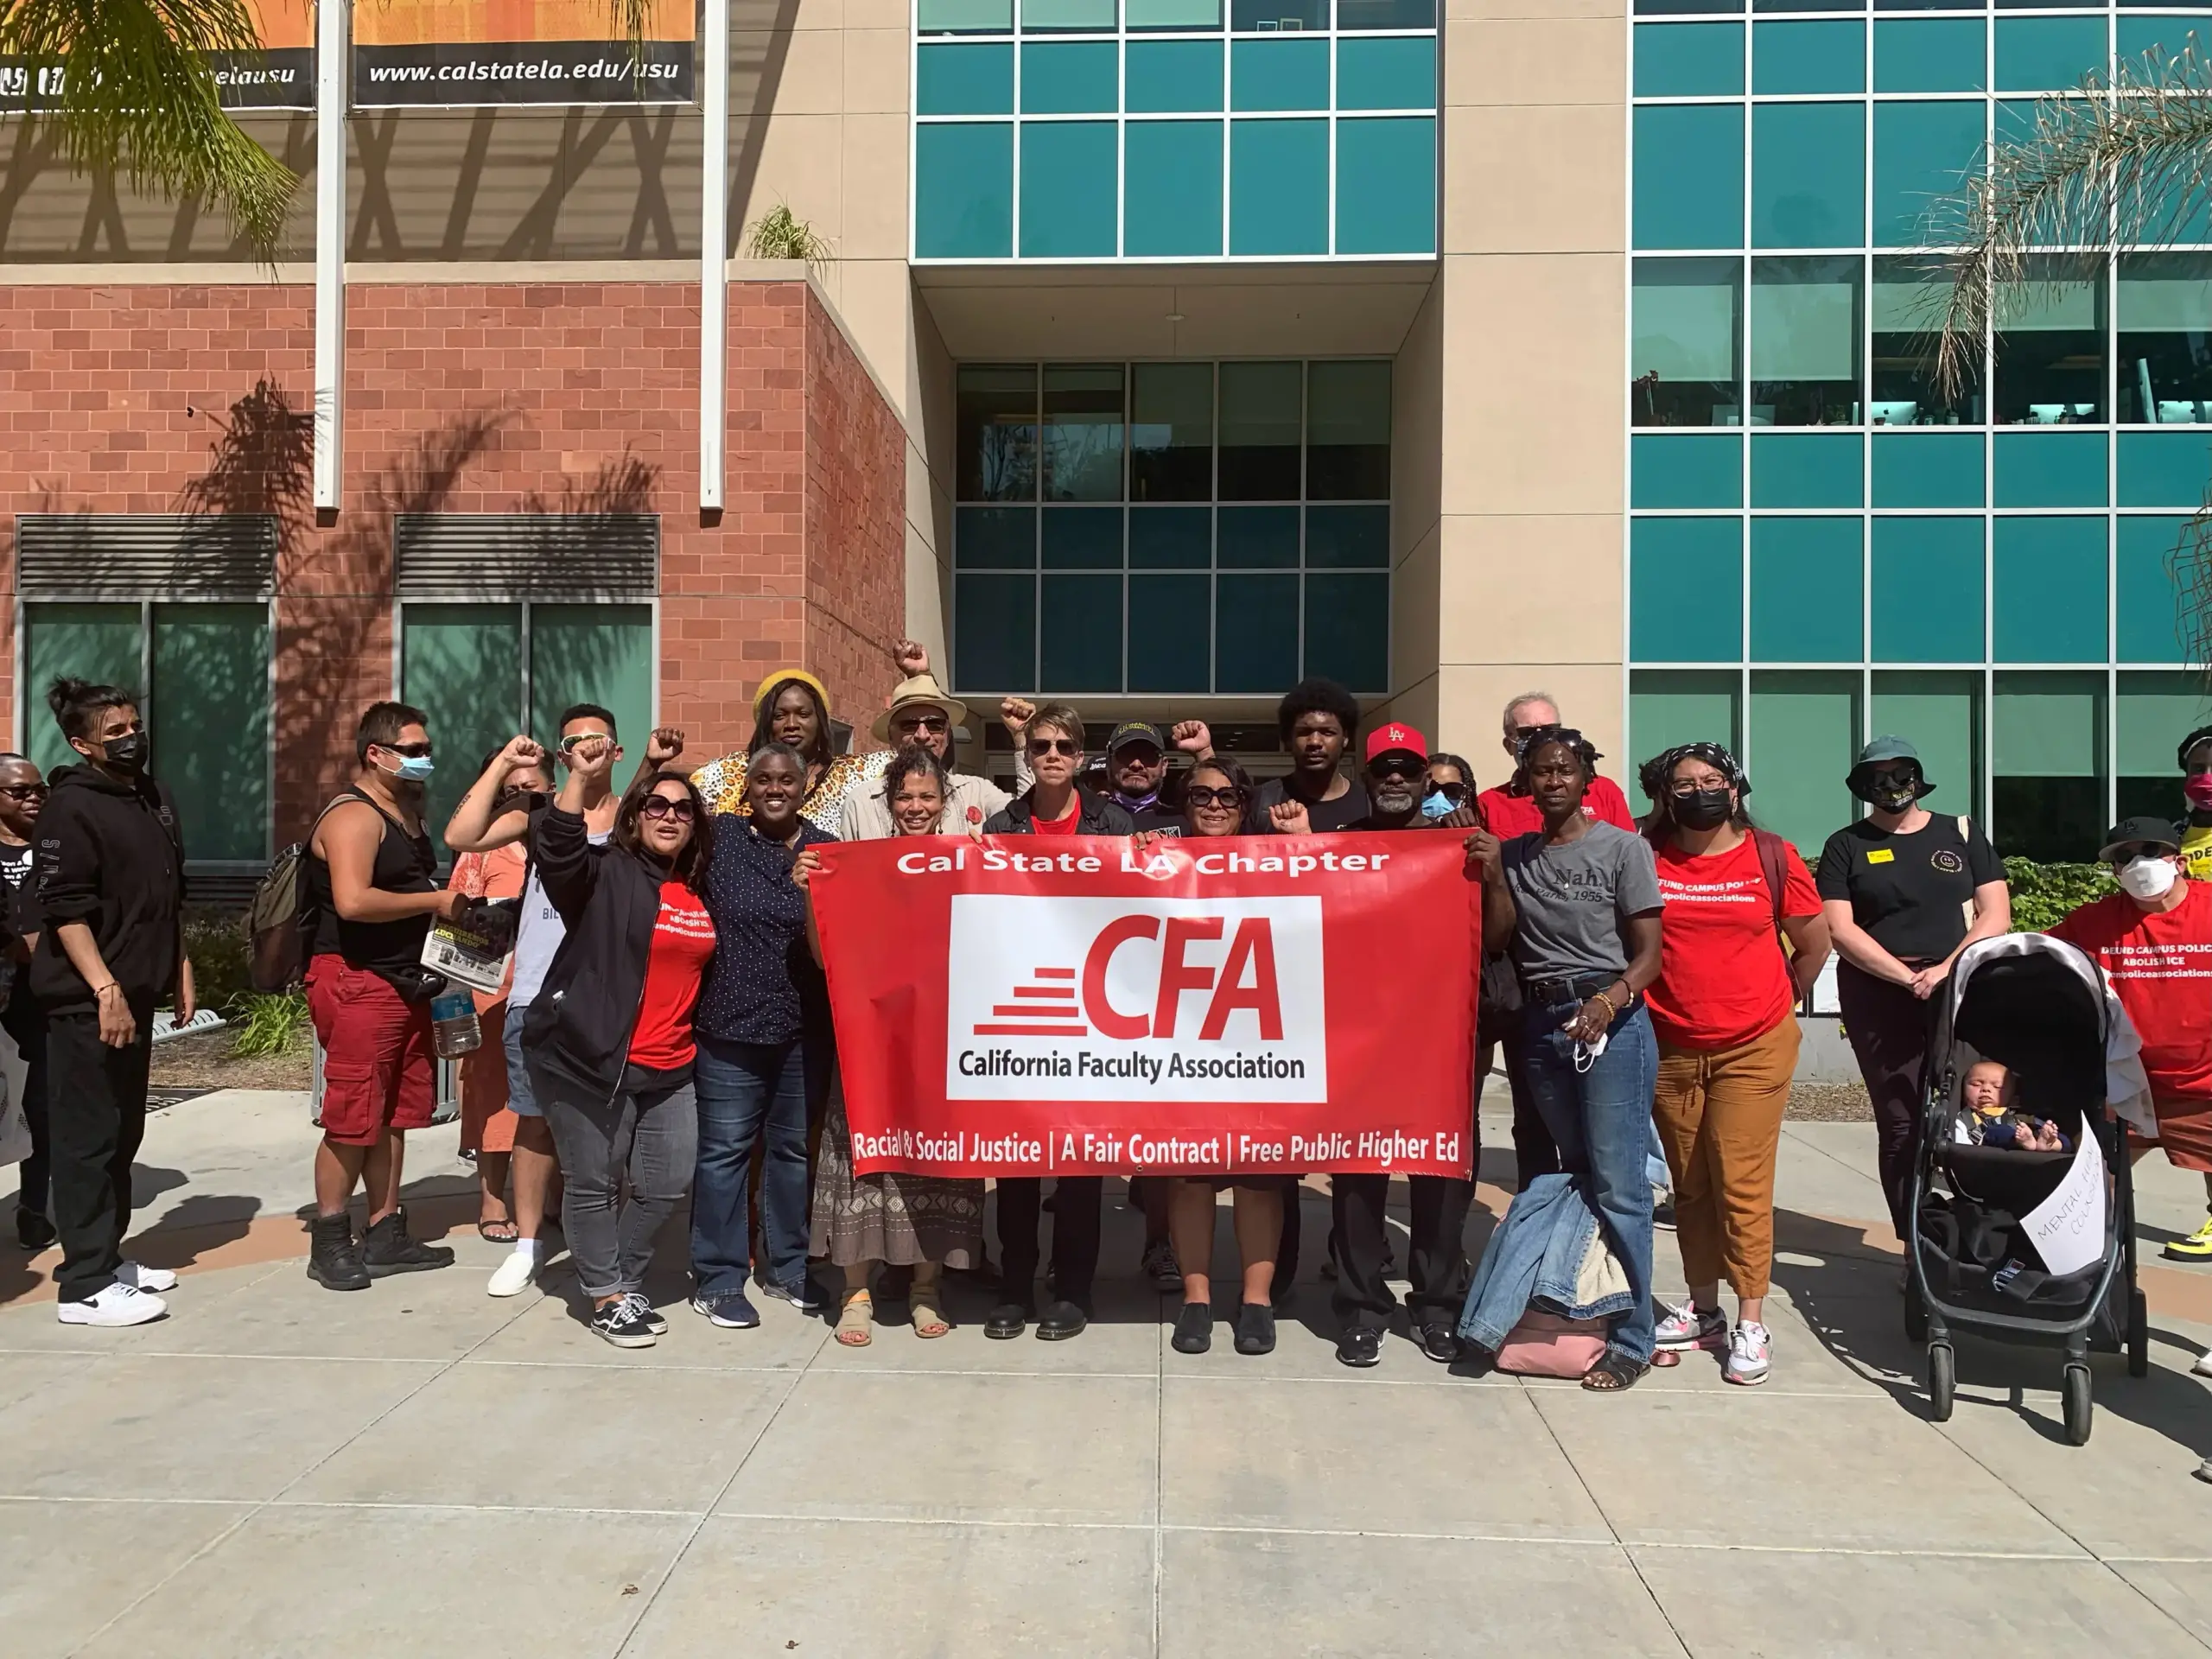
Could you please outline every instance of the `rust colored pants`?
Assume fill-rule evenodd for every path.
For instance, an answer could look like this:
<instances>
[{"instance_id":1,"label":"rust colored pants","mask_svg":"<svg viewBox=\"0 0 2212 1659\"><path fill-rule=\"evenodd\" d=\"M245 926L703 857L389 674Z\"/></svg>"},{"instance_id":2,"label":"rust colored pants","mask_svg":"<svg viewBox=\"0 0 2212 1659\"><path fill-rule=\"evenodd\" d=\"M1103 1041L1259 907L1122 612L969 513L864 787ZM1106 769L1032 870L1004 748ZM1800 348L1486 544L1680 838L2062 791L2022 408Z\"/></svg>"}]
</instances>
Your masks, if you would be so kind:
<instances>
[{"instance_id":1,"label":"rust colored pants","mask_svg":"<svg viewBox=\"0 0 2212 1659\"><path fill-rule=\"evenodd\" d=\"M1762 1298L1769 1290L1773 1250L1773 1196L1779 1135L1802 1035L1795 1016L1758 1037L1732 1048L1707 1051L1681 1049L1661 1040L1653 1114L1674 1179L1677 1234L1687 1282L1694 1288L1725 1278L1739 1297Z\"/></svg>"}]
</instances>

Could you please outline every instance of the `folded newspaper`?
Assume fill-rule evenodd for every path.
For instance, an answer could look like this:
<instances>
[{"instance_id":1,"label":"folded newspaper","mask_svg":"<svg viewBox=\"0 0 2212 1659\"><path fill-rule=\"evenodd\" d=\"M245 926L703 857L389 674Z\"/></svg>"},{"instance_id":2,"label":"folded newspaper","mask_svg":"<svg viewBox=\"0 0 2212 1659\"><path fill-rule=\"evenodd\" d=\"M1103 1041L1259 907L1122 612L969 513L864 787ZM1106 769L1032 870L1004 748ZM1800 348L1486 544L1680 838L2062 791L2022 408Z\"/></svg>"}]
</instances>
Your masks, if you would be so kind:
<instances>
[{"instance_id":1,"label":"folded newspaper","mask_svg":"<svg viewBox=\"0 0 2212 1659\"><path fill-rule=\"evenodd\" d=\"M500 899L471 902L460 922L435 924L427 936L420 959L422 965L472 989L493 995L502 989L512 958L518 915L518 900Z\"/></svg>"}]
</instances>

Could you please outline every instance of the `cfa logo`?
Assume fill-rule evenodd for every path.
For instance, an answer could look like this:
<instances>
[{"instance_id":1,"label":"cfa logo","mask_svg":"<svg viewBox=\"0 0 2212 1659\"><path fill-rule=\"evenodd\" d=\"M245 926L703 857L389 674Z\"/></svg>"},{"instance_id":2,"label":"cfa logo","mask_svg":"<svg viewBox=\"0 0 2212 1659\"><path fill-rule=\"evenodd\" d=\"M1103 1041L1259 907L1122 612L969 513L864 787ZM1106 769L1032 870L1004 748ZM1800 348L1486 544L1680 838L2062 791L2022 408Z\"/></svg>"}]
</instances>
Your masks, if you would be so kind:
<instances>
[{"instance_id":1,"label":"cfa logo","mask_svg":"<svg viewBox=\"0 0 2212 1659\"><path fill-rule=\"evenodd\" d=\"M1176 1037L1185 993L1202 993L1207 997L1195 1032L1200 1041L1223 1041L1232 1016L1242 1011L1253 1014L1258 1040L1280 1042L1284 1033L1273 924L1267 915L1241 917L1230 935L1228 917L1217 915L1169 916L1145 913L1116 916L1099 929L1083 957L1082 968L1039 967L1029 982L1013 987L1011 1003L994 1005L989 1017L973 1027L976 1036L1086 1036L1092 1030L1114 1041ZM1111 982L1117 954L1140 942L1157 944L1155 988L1150 1000L1117 1007ZM1218 962L1198 960L1192 947L1229 939Z\"/></svg>"}]
</instances>

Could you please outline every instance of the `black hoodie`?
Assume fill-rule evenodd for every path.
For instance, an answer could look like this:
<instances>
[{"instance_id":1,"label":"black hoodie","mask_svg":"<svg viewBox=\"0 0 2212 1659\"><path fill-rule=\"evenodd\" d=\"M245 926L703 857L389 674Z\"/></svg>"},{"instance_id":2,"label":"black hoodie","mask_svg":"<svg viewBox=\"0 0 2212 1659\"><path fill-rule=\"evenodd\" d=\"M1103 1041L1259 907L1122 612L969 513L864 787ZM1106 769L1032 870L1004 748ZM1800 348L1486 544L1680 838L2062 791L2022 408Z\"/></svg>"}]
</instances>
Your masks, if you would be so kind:
<instances>
[{"instance_id":1,"label":"black hoodie","mask_svg":"<svg viewBox=\"0 0 2212 1659\"><path fill-rule=\"evenodd\" d=\"M95 1010L98 999L61 948L58 927L71 922L89 925L103 960L134 1007L143 1010L175 989L181 953L181 912L184 896L183 849L174 801L167 787L148 776L120 780L88 764L60 768L48 775L50 795L36 824L36 906L44 924L29 971L33 991L49 1014Z\"/></svg>"}]
</instances>

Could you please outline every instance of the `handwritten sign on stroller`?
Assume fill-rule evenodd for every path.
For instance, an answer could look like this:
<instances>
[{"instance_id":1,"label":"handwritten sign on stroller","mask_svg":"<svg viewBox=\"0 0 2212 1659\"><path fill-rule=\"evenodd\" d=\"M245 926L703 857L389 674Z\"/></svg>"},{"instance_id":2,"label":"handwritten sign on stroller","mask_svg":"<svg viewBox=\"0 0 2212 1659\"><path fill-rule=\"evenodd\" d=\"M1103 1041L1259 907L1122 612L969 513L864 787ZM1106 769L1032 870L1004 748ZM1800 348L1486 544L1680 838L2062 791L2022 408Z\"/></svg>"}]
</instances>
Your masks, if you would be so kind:
<instances>
[{"instance_id":1,"label":"handwritten sign on stroller","mask_svg":"<svg viewBox=\"0 0 2212 1659\"><path fill-rule=\"evenodd\" d=\"M2097 1137L2085 1118L2075 1154L2065 1178L2050 1197L2026 1214L2022 1222L2050 1274L2059 1277L2076 1271L2102 1258L2106 1232L2106 1167Z\"/></svg>"}]
</instances>

